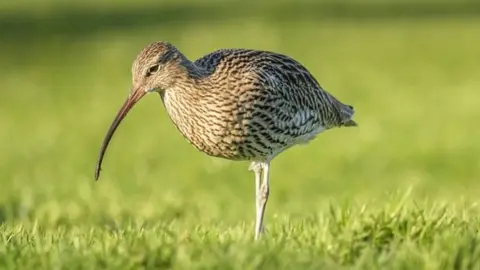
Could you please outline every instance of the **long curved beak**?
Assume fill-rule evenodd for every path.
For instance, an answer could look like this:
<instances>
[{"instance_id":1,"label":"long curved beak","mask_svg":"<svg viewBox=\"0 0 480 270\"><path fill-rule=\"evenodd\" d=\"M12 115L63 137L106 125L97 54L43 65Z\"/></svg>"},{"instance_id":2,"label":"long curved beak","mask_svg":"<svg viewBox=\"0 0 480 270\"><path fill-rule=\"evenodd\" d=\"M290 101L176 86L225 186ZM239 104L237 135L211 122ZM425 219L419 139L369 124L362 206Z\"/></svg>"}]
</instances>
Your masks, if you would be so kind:
<instances>
[{"instance_id":1,"label":"long curved beak","mask_svg":"<svg viewBox=\"0 0 480 270\"><path fill-rule=\"evenodd\" d=\"M133 106L147 93L141 88L136 88L129 96L120 109L117 114L115 118L111 124L105 137L99 154L96 166L95 173L95 180L98 180L100 174L102 161L107 148L110 141L115 131L121 122L128 113Z\"/></svg>"}]
</instances>

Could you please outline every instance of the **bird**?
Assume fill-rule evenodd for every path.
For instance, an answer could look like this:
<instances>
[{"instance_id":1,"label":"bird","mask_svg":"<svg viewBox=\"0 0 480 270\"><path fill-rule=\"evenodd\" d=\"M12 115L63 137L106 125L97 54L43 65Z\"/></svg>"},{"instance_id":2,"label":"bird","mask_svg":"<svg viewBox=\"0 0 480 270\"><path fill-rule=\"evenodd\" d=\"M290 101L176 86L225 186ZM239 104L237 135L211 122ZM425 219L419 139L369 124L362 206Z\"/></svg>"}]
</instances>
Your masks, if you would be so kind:
<instances>
[{"instance_id":1,"label":"bird","mask_svg":"<svg viewBox=\"0 0 480 270\"><path fill-rule=\"evenodd\" d=\"M338 127L357 127L357 123L353 119L354 107L341 102L331 94L322 88L313 75L298 61L284 54L263 50L239 48L230 48L218 49L192 61L169 41L156 41L145 46L135 58L131 68L132 84L127 98L114 118L102 143L95 170L95 180L99 179L103 158L109 143L116 129L134 105L148 93L158 93L164 108L173 124L185 139L199 151L209 156L235 161L246 161L250 164L248 170L253 172L255 177L255 206L254 240L260 240L265 231L264 218L266 207L270 194L270 165L273 159L286 150L296 145L307 144L319 134L327 130Z\"/></svg>"}]
</instances>

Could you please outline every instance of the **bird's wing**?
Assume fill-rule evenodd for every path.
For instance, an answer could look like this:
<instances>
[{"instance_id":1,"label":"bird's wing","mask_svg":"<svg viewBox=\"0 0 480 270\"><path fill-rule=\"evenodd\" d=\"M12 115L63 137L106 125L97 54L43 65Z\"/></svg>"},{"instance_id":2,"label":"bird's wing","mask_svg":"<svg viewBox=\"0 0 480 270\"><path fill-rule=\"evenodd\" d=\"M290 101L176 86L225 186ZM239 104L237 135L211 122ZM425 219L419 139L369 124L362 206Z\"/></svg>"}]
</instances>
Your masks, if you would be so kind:
<instances>
[{"instance_id":1,"label":"bird's wing","mask_svg":"<svg viewBox=\"0 0 480 270\"><path fill-rule=\"evenodd\" d=\"M263 65L258 73L260 79L271 97L277 101L276 106L285 110L285 120L288 120L290 124L300 126L305 124L305 129L316 129L315 125L320 125L326 128L345 125L350 125L351 119L354 113L353 107L342 103L322 88L318 82L308 70L301 64L295 60L287 56L276 54L271 54L266 56L268 57L268 65Z\"/></svg>"}]
</instances>

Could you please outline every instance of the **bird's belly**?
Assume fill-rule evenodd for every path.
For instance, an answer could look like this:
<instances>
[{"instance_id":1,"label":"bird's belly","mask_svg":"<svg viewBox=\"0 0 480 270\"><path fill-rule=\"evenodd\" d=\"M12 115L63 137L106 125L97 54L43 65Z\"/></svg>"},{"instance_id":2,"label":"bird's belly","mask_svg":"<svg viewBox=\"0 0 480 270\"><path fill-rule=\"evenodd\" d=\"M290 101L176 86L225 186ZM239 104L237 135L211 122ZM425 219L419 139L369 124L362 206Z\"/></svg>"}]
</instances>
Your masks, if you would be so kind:
<instances>
[{"instance_id":1,"label":"bird's belly","mask_svg":"<svg viewBox=\"0 0 480 270\"><path fill-rule=\"evenodd\" d=\"M250 150L240 141L235 141L228 138L222 137L217 138L217 140L199 139L187 138L190 143L198 150L210 156L222 158L232 160L248 160L255 159L259 154L254 152Z\"/></svg>"},{"instance_id":2,"label":"bird's belly","mask_svg":"<svg viewBox=\"0 0 480 270\"><path fill-rule=\"evenodd\" d=\"M209 125L193 126L188 127L180 125L176 125L178 129L185 139L199 151L211 156L216 157L233 160L250 160L255 158L258 154L250 150L248 146L248 142L245 140L246 136L237 132L234 136L231 130L222 126L214 125Z\"/></svg>"},{"instance_id":3,"label":"bird's belly","mask_svg":"<svg viewBox=\"0 0 480 270\"><path fill-rule=\"evenodd\" d=\"M220 132L218 129L210 128L205 129L201 132L192 132L189 134L201 133L203 136L189 136L188 140L200 151L211 156L233 160L261 160L271 158L277 155L295 145L307 143L314 139L317 135L325 130L325 127L321 126L314 128L308 132L301 134L292 135L287 133L283 134L275 134L272 130L262 129L254 129L249 125L241 125L237 124L235 128L231 127Z\"/></svg>"}]
</instances>

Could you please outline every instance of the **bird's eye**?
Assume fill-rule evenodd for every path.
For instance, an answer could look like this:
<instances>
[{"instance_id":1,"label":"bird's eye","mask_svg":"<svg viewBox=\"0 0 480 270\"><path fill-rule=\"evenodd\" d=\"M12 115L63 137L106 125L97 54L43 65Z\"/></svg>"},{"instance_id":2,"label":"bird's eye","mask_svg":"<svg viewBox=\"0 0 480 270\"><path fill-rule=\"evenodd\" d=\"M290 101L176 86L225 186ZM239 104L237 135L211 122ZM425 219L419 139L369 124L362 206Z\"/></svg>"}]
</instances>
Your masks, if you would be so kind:
<instances>
[{"instance_id":1,"label":"bird's eye","mask_svg":"<svg viewBox=\"0 0 480 270\"><path fill-rule=\"evenodd\" d=\"M159 70L159 65L153 65L155 66L151 66L147 71L146 75L147 77L151 75Z\"/></svg>"}]
</instances>

